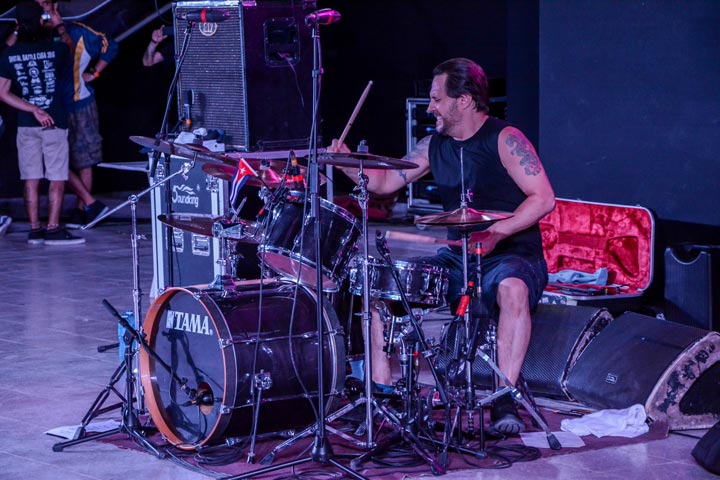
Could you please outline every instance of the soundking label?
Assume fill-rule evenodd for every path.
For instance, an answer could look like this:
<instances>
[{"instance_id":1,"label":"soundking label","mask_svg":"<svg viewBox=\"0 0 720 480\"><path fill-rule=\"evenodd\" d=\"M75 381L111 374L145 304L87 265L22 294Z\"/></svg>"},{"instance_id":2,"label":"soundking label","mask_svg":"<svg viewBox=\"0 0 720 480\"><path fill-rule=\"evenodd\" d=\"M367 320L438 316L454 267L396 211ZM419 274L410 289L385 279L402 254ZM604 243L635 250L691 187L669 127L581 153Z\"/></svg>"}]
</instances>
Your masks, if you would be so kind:
<instances>
[{"instance_id":1,"label":"soundking label","mask_svg":"<svg viewBox=\"0 0 720 480\"><path fill-rule=\"evenodd\" d=\"M178 205L189 205L199 208L199 197L197 193L199 186L195 189L187 185L183 184L184 185L174 185L172 188L172 203Z\"/></svg>"}]
</instances>

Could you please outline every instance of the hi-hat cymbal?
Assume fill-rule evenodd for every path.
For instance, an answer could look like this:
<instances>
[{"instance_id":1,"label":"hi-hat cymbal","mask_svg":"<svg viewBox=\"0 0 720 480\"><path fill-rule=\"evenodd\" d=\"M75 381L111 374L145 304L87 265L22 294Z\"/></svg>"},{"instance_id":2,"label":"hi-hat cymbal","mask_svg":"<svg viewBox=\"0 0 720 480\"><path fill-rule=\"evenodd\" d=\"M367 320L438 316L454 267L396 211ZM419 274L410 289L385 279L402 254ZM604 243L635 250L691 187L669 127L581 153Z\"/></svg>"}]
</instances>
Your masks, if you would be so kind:
<instances>
[{"instance_id":1,"label":"hi-hat cymbal","mask_svg":"<svg viewBox=\"0 0 720 480\"><path fill-rule=\"evenodd\" d=\"M258 173L259 177L249 177L246 184L259 187L265 185L269 188L277 188L282 183L283 175L283 170L286 168L287 162L252 159L245 158L245 161ZM235 167L226 165L204 164L201 169L206 173L214 177L229 181L231 180L235 172ZM307 178L307 167L299 166L300 174ZM320 185L324 184L326 180L325 176L320 173Z\"/></svg>"},{"instance_id":2,"label":"hi-hat cymbal","mask_svg":"<svg viewBox=\"0 0 720 480\"><path fill-rule=\"evenodd\" d=\"M328 164L341 167L351 167L358 168L362 165L363 169L411 169L418 168L418 164L404 160L364 153L350 152L352 153L337 153L325 152L318 155L318 164Z\"/></svg>"},{"instance_id":3,"label":"hi-hat cymbal","mask_svg":"<svg viewBox=\"0 0 720 480\"><path fill-rule=\"evenodd\" d=\"M476 210L472 208L466 207L447 212L443 212L436 214L427 215L416 219L414 223L424 225L455 226L467 226L491 223L509 218L514 215L509 212L487 210L483 211Z\"/></svg>"},{"instance_id":4,"label":"hi-hat cymbal","mask_svg":"<svg viewBox=\"0 0 720 480\"><path fill-rule=\"evenodd\" d=\"M214 164L223 165L232 165L236 163L231 158L219 153L207 151L193 145L173 143L158 139L140 136L130 136L131 141L151 150L157 151L162 153Z\"/></svg>"},{"instance_id":5,"label":"hi-hat cymbal","mask_svg":"<svg viewBox=\"0 0 720 480\"><path fill-rule=\"evenodd\" d=\"M253 222L241 219L236 222L231 222L222 216L214 217L202 214L176 213L169 214L161 214L157 217L159 221L171 227L201 235L211 237L225 237L244 242L253 243L258 243L257 233L258 225ZM220 223L219 227L215 225Z\"/></svg>"},{"instance_id":6,"label":"hi-hat cymbal","mask_svg":"<svg viewBox=\"0 0 720 480\"><path fill-rule=\"evenodd\" d=\"M206 215L196 214L170 213L172 214L161 214L157 217L159 221L171 227L209 237L213 237L213 232L212 228L214 223L223 219L223 217L211 217Z\"/></svg>"}]
</instances>

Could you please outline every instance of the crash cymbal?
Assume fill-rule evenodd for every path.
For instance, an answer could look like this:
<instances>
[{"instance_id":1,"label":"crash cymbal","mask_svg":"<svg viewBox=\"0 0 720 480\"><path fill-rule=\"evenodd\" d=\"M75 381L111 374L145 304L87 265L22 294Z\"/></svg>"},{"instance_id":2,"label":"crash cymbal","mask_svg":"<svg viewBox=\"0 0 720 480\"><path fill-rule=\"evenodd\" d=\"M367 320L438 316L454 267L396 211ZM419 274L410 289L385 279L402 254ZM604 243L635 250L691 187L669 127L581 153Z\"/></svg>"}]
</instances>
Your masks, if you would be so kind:
<instances>
[{"instance_id":1,"label":"crash cymbal","mask_svg":"<svg viewBox=\"0 0 720 480\"><path fill-rule=\"evenodd\" d=\"M207 151L195 145L172 143L163 140L140 136L131 136L130 140L146 148L166 154L177 156L184 158L221 165L223 164L230 165L234 164L233 160L223 154Z\"/></svg>"},{"instance_id":2,"label":"crash cymbal","mask_svg":"<svg viewBox=\"0 0 720 480\"><path fill-rule=\"evenodd\" d=\"M269 188L277 188L281 184L283 177L283 171L288 163L284 161L273 161L245 158L245 161L258 173L259 177L249 177L246 184L259 187L265 185ZM231 180L235 172L235 166L210 164L202 164L202 170L206 173L214 177L229 181ZM299 166L300 174L307 178L307 167ZM320 173L320 185L324 184L326 180L325 176Z\"/></svg>"},{"instance_id":3,"label":"crash cymbal","mask_svg":"<svg viewBox=\"0 0 720 480\"><path fill-rule=\"evenodd\" d=\"M443 212L420 217L415 220L415 224L426 225L455 226L467 226L491 223L509 218L513 216L511 212L494 211L490 210L482 211L467 207L458 209L448 212Z\"/></svg>"},{"instance_id":4,"label":"crash cymbal","mask_svg":"<svg viewBox=\"0 0 720 480\"><path fill-rule=\"evenodd\" d=\"M411 169L418 168L418 164L404 160L364 153L350 152L352 153L335 153L326 152L318 154L318 164L328 164L341 167L353 167L358 168L362 165L363 169Z\"/></svg>"}]
</instances>

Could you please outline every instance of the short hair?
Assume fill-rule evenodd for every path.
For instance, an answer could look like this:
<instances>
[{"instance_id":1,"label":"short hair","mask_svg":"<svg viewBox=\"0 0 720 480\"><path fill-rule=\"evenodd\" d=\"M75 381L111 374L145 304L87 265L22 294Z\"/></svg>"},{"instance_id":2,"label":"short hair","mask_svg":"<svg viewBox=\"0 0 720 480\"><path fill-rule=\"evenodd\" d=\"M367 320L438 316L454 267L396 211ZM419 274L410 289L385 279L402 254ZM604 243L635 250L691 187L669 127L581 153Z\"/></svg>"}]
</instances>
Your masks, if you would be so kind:
<instances>
[{"instance_id":1,"label":"short hair","mask_svg":"<svg viewBox=\"0 0 720 480\"><path fill-rule=\"evenodd\" d=\"M489 112L489 87L486 75L482 68L476 63L471 60L464 58L454 58L443 62L434 68L433 72L433 76L447 74L446 87L447 94L452 98L457 98L465 94L469 94L475 102L477 111Z\"/></svg>"},{"instance_id":2,"label":"short hair","mask_svg":"<svg viewBox=\"0 0 720 480\"><path fill-rule=\"evenodd\" d=\"M41 23L40 24L43 8L33 0L24 0L16 5L15 10L16 19L18 23L18 39L22 41L35 41L44 37L48 37L44 33Z\"/></svg>"}]
</instances>

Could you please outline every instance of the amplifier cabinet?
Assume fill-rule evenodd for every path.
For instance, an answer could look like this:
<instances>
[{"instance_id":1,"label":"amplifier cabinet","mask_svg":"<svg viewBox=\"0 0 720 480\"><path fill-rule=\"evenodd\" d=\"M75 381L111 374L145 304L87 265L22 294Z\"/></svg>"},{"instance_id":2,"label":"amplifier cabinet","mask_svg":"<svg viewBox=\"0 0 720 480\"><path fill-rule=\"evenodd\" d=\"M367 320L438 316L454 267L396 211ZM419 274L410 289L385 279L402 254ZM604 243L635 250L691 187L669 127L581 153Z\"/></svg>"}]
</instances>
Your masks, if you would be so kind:
<instances>
[{"instance_id":1,"label":"amplifier cabinet","mask_svg":"<svg viewBox=\"0 0 720 480\"><path fill-rule=\"evenodd\" d=\"M181 64L177 88L178 109L182 117L189 116L191 129L200 127L223 130L225 134L225 145L232 149L242 151L278 150L307 148L312 127L312 73L313 53L311 31L304 21L306 15L315 10L315 1L281 2L240 2L236 1L184 1L174 3L176 60L179 62L183 44L187 43L186 53ZM227 13L228 19L215 23L192 23L182 19L203 10ZM185 43L187 29L190 33Z\"/></svg>"}]
</instances>

